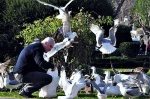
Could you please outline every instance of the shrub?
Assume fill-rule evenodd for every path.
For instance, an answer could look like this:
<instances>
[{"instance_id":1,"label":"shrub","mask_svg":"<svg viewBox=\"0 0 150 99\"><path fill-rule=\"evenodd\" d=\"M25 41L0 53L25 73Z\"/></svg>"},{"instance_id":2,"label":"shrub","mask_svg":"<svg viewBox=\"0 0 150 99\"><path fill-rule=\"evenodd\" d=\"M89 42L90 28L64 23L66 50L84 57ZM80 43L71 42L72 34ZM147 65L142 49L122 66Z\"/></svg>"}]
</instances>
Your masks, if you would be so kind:
<instances>
[{"instance_id":1,"label":"shrub","mask_svg":"<svg viewBox=\"0 0 150 99\"><path fill-rule=\"evenodd\" d=\"M120 44L120 43L125 42L131 42L132 41L130 32L131 30L132 29L128 26L123 25L119 25L117 29L116 36L117 41L116 44L117 49L118 48Z\"/></svg>"},{"instance_id":2,"label":"shrub","mask_svg":"<svg viewBox=\"0 0 150 99\"><path fill-rule=\"evenodd\" d=\"M73 32L77 32L78 38L74 40L80 43L78 43L73 45L75 47L67 49L69 53L68 58L68 62L75 58L75 64L72 65L76 65L80 63L85 64L89 64L90 62L91 57L90 57L93 52L93 50L92 46L95 46L96 42L95 41L95 36L90 30L90 29L89 25L92 23L97 24L100 26L102 26L102 24L112 24L112 18L108 16L109 17L102 17L102 16L97 19L95 19L88 13L83 13L81 9L81 12L77 14L73 17L70 18L71 22L71 29ZM41 40L47 36L49 36L48 35L53 37L54 35L54 34L58 28L58 27L62 26L62 22L54 17L48 17L43 20L37 20L32 23L34 24L28 24L24 25L27 27L23 30L22 30L18 36L19 37L23 37L25 41L25 45L27 45L32 42L34 38L38 38ZM57 57L57 59L62 60L63 58L62 51L60 51L53 57ZM69 66L71 66L70 64L69 62ZM64 63L64 60L63 61Z\"/></svg>"},{"instance_id":3,"label":"shrub","mask_svg":"<svg viewBox=\"0 0 150 99\"><path fill-rule=\"evenodd\" d=\"M124 42L122 43L121 43L119 47L120 51L123 56L123 57L127 57L131 58L136 57L138 53L140 48L140 44L135 42Z\"/></svg>"}]
</instances>

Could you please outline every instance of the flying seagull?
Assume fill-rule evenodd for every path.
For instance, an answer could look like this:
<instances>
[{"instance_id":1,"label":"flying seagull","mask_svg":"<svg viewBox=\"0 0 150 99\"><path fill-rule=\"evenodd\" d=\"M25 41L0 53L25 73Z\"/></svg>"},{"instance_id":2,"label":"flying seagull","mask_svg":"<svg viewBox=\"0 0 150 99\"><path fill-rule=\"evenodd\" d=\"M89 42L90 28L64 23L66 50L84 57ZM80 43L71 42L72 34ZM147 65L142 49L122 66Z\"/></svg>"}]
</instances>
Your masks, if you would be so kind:
<instances>
[{"instance_id":1,"label":"flying seagull","mask_svg":"<svg viewBox=\"0 0 150 99\"><path fill-rule=\"evenodd\" d=\"M64 37L68 37L70 34L71 33L72 33L70 25L70 17L69 19L70 12L65 9L69 6L68 5L74 0L70 0L64 7L58 7L51 4L49 4L45 2L38 0L37 0L38 2L47 6L53 7L54 8L58 10L59 10L59 12L60 14L56 16L56 18L61 19L62 19L63 26L62 29L63 32L60 33L62 33Z\"/></svg>"},{"instance_id":2,"label":"flying seagull","mask_svg":"<svg viewBox=\"0 0 150 99\"><path fill-rule=\"evenodd\" d=\"M115 38L116 28L118 27L115 26L110 28L109 31L109 36L106 38L104 38L104 32L103 28L98 26L98 25L91 24L90 29L96 36L96 47L104 54L109 54L113 53L116 49L114 46L116 45L116 36Z\"/></svg>"},{"instance_id":3,"label":"flying seagull","mask_svg":"<svg viewBox=\"0 0 150 99\"><path fill-rule=\"evenodd\" d=\"M54 5L50 4L47 3L39 0L37 0L38 2L47 6L49 6L54 8L60 11L58 12L61 13L57 16L56 17L56 18L61 19L62 19L62 22L63 26L59 28L58 32L55 34L55 38L56 37L60 34L61 34L65 37L64 38L63 42L57 43L55 44L53 49L49 52L48 51L47 55L43 55L45 56L43 57L48 56L46 60L50 58L52 56L57 52L62 49L66 47L71 47L71 45L73 42L75 37L77 37L77 33L76 32L72 32L71 30L70 21L69 15L71 14L65 9L69 6L68 5L74 0L70 0L64 7L58 7ZM64 43L65 42L67 43Z\"/></svg>"}]
</instances>

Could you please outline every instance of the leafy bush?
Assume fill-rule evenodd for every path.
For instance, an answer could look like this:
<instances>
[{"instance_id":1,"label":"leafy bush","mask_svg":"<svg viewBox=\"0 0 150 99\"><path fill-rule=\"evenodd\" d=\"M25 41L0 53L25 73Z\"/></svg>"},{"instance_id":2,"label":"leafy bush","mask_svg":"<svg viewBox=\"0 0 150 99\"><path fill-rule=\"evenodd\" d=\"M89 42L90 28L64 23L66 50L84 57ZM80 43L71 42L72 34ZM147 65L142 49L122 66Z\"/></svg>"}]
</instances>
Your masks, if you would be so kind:
<instances>
[{"instance_id":1,"label":"leafy bush","mask_svg":"<svg viewBox=\"0 0 150 99\"><path fill-rule=\"evenodd\" d=\"M105 17L99 16L99 18L98 19L94 19L91 15L92 14L85 13L81 11L81 12L77 14L73 17L71 17L71 28L73 32L77 32L78 38L75 39L75 41L80 42L76 44L75 43L73 48L69 48L68 51L69 51L68 62L70 62L73 58L75 61L73 65L76 65L81 63L84 64L89 64L90 62L91 57L90 57L93 52L93 45L94 47L96 43L95 40L95 36L90 30L90 29L89 25L92 23L97 24L100 26L102 26L104 24L112 24L112 18L108 16L109 17ZM58 27L62 26L62 22L54 17L48 17L43 20L37 20L32 23L34 24L25 24L26 28L20 32L20 34L16 37L23 37L25 41L25 45L27 45L34 41L33 40L34 38L38 38L41 40L47 36L54 36L54 34L58 28ZM60 51L54 56L58 58L56 59L62 60L63 58L62 51ZM69 65L70 66L72 63L69 64ZM83 57L84 55L84 59Z\"/></svg>"},{"instance_id":2,"label":"leafy bush","mask_svg":"<svg viewBox=\"0 0 150 99\"><path fill-rule=\"evenodd\" d=\"M61 26L61 21L53 17L48 17L43 20L39 19L41 20L37 20L32 23L34 24L25 24L26 28L22 31L20 31L20 35L16 36L19 38L19 37L23 37L24 39L25 45L27 45L33 42L34 38L39 38L41 40L45 38L47 36L53 36L56 31L58 28L59 27Z\"/></svg>"},{"instance_id":3,"label":"leafy bush","mask_svg":"<svg viewBox=\"0 0 150 99\"><path fill-rule=\"evenodd\" d=\"M121 56L120 49L118 48L117 47L116 51L111 54L111 56Z\"/></svg>"},{"instance_id":4,"label":"leafy bush","mask_svg":"<svg viewBox=\"0 0 150 99\"><path fill-rule=\"evenodd\" d=\"M137 56L138 53L140 48L140 44L139 43L131 42L125 42L121 43L119 47L120 51L123 56L124 57L128 57L132 58Z\"/></svg>"},{"instance_id":5,"label":"leafy bush","mask_svg":"<svg viewBox=\"0 0 150 99\"><path fill-rule=\"evenodd\" d=\"M130 32L131 30L131 28L127 26L123 25L119 25L116 33L116 40L117 38L116 47L118 48L120 44L120 43L125 42L131 42L132 41Z\"/></svg>"}]
</instances>

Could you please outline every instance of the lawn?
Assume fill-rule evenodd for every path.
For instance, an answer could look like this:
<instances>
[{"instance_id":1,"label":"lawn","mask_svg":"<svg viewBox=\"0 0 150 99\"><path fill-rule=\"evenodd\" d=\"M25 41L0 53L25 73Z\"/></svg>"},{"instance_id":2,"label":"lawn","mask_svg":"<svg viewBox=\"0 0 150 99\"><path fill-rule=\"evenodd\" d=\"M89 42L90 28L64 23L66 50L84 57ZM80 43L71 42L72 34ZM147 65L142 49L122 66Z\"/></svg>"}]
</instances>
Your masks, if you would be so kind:
<instances>
[{"instance_id":1,"label":"lawn","mask_svg":"<svg viewBox=\"0 0 150 99\"><path fill-rule=\"evenodd\" d=\"M0 94L0 99L8 99L6 98L13 99L22 99L25 97L23 97L19 95L18 96L18 91L20 90L14 90L11 92L10 93L7 89L7 91L1 91ZM96 93L84 94L86 93L82 91L82 92L79 93L77 98L73 98L76 99L98 99L96 95ZM113 97L109 96L107 99L127 99L127 98L120 96ZM136 98L134 99L150 99L150 96L141 96ZM36 99L42 99L44 98L39 98L38 96L38 92L36 92L32 94L34 95L38 98L33 98ZM62 92L57 92L57 96L61 96L65 94ZM118 69L116 70L122 71L126 70L124 69ZM102 69L105 70L110 70L111 72L111 69ZM150 75L150 71L146 74ZM51 98L47 98L45 99L49 99ZM56 99L58 98L54 98L52 99Z\"/></svg>"},{"instance_id":2,"label":"lawn","mask_svg":"<svg viewBox=\"0 0 150 99\"><path fill-rule=\"evenodd\" d=\"M5 99L9 98L14 99L23 99L24 97L18 95L18 90L14 90L13 92L0 92L0 99ZM86 93L79 93L78 97L73 99L98 99L96 95L96 93L84 94ZM126 98L121 96L118 96L114 97L109 97L106 99L128 99ZM146 96L143 96L135 98L136 99L150 99L150 97ZM38 92L36 92L32 94L34 95L38 98L33 98L36 99L42 99L44 98L39 98L38 96ZM60 96L64 95L64 93L62 92L58 92L57 95ZM51 98L47 98L45 99L49 99ZM54 98L52 99L56 99L58 98Z\"/></svg>"}]
</instances>

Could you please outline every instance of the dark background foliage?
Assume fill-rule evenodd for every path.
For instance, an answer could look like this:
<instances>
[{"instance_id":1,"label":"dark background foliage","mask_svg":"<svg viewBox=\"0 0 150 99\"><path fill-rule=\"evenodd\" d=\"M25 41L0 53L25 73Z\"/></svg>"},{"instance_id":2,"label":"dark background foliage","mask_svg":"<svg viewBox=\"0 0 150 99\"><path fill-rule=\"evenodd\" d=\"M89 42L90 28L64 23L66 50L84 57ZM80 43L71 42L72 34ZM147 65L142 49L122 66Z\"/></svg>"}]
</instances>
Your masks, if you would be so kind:
<instances>
[{"instance_id":1,"label":"dark background foliage","mask_svg":"<svg viewBox=\"0 0 150 99\"><path fill-rule=\"evenodd\" d=\"M92 60L101 59L101 54L100 52L96 52L94 51L95 41L95 36L90 32L88 24L89 24L93 22L98 25L103 27L105 30L105 36L108 36L109 31L108 33L110 27L114 25L113 24L112 20L116 18L122 19L125 15L130 16L132 16L137 26L138 22L137 13L140 13L142 21L143 26L148 27L149 27L149 23L148 12L149 6L146 5L149 4L149 0L144 1L142 0L135 0L135 6L134 4L134 0L119 0L116 2L117 0L76 0L68 6L70 7L67 9L72 11L71 15L73 26L72 30L77 32L79 34L79 38L77 40L79 43L74 46L74 47L69 49L69 64L73 64L74 63L77 65L81 64L85 66L90 64L94 61ZM45 6L41 4L40 4L35 0L1 0L0 3L1 7L0 8L0 54L1 54L0 58L0 62L2 62L10 58L17 57L20 52L25 45L26 41L25 37L18 37L18 35L22 32L20 31L26 30L27 26L24 24L31 24L29 25L31 26L29 30L33 30L31 29L35 28L33 24L34 24L35 20L41 20L41 23L49 16L54 18L58 13L58 11L51 7ZM120 48L119 47L122 42L131 42L131 37L130 33L131 27L123 26L119 26L118 29L117 34L116 32L117 42L116 47L118 48L115 52L110 55L108 55L108 57L113 56L121 56ZM67 0L42 0L42 1L53 4L59 6L63 6L69 1ZM43 38L49 34L42 34L41 33L41 37L39 34L39 37ZM60 51L56 57L56 58L61 55L62 55L63 51ZM94 21L92 20L97 20L100 16L102 20L98 21ZM108 18L105 16L110 16L109 20L105 19ZM82 15L79 15L81 11L80 11L82 8ZM147 6L145 6L139 4L143 3ZM53 32L57 29L56 28L54 29L53 27ZM53 23L57 22L55 19ZM49 35L53 35L53 33L50 33ZM92 15L88 17L88 14ZM34 37L35 35L36 34L31 35ZM134 8L131 10L132 6ZM145 21L146 19L146 23L144 23ZM80 61L77 59L81 59ZM80 22L77 24L75 23ZM60 57L63 58L63 56Z\"/></svg>"}]
</instances>

